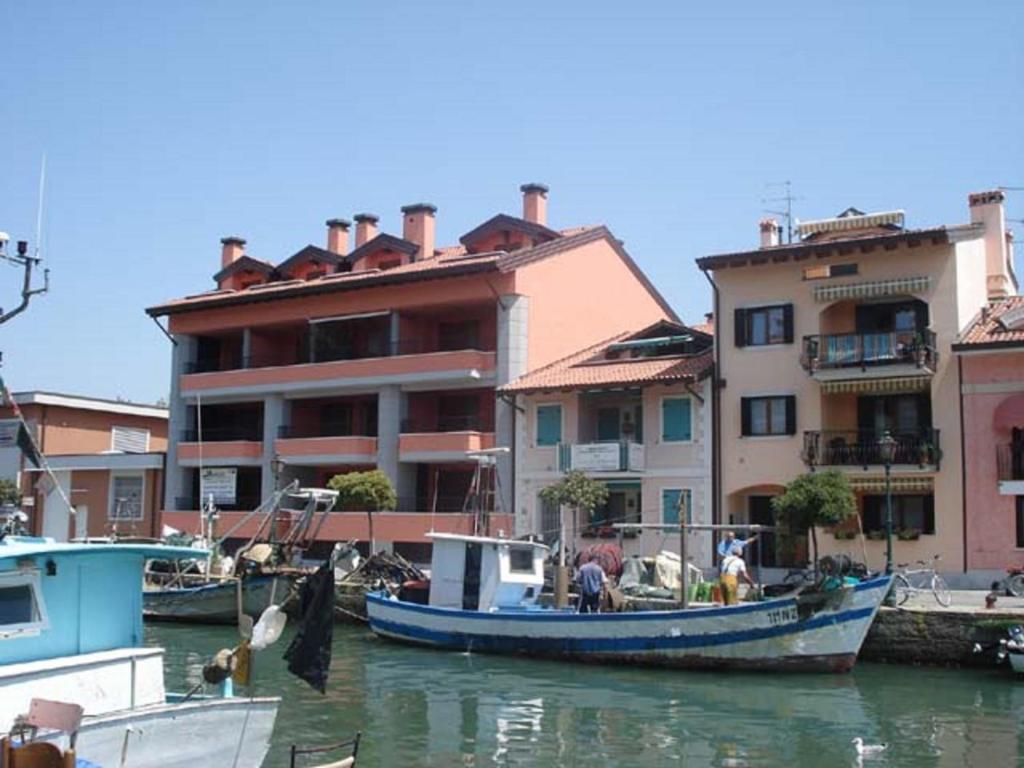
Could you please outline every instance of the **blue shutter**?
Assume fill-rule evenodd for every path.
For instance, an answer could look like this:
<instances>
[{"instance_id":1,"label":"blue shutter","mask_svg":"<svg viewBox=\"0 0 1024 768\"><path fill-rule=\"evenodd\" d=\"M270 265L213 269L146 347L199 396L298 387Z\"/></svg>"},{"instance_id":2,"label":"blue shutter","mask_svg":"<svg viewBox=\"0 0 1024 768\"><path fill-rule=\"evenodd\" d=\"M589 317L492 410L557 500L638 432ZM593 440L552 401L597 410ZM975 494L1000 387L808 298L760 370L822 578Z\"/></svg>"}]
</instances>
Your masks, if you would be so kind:
<instances>
[{"instance_id":1,"label":"blue shutter","mask_svg":"<svg viewBox=\"0 0 1024 768\"><path fill-rule=\"evenodd\" d=\"M678 489L664 489L662 493L662 523L676 526L679 522L679 505L680 495L683 494L684 499L687 511L687 523L692 523L692 493L690 489L686 489L682 491Z\"/></svg>"},{"instance_id":2,"label":"blue shutter","mask_svg":"<svg viewBox=\"0 0 1024 768\"><path fill-rule=\"evenodd\" d=\"M543 405L537 407L537 421L536 442L537 446L549 446L559 444L562 438L561 431L562 412L561 405Z\"/></svg>"},{"instance_id":3,"label":"blue shutter","mask_svg":"<svg viewBox=\"0 0 1024 768\"><path fill-rule=\"evenodd\" d=\"M671 442L688 441L692 439L691 414L690 398L664 398L662 402L662 442Z\"/></svg>"}]
</instances>

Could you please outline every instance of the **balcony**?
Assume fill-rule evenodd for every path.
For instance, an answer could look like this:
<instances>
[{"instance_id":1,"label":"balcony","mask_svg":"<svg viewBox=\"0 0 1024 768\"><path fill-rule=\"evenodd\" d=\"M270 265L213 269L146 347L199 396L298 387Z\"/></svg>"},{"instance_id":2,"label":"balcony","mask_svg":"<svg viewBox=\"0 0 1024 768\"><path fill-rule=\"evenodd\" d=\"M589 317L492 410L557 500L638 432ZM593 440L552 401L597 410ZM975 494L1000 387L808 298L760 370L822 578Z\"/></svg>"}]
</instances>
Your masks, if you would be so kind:
<instances>
[{"instance_id":1,"label":"balcony","mask_svg":"<svg viewBox=\"0 0 1024 768\"><path fill-rule=\"evenodd\" d=\"M577 470L587 472L639 472L645 469L645 450L642 444L626 440L559 445L559 463L561 471Z\"/></svg>"},{"instance_id":2,"label":"balcony","mask_svg":"<svg viewBox=\"0 0 1024 768\"><path fill-rule=\"evenodd\" d=\"M467 453L489 449L495 447L495 436L493 432L467 431L443 431L402 433L399 438L399 450L400 460L405 462L465 461Z\"/></svg>"},{"instance_id":3,"label":"balcony","mask_svg":"<svg viewBox=\"0 0 1024 768\"><path fill-rule=\"evenodd\" d=\"M920 331L815 335L804 337L801 365L815 380L824 381L868 378L934 375L938 358L935 333L929 330Z\"/></svg>"},{"instance_id":4,"label":"balcony","mask_svg":"<svg viewBox=\"0 0 1024 768\"><path fill-rule=\"evenodd\" d=\"M883 466L879 441L883 435L874 431L808 431L804 433L804 446L802 458L809 466L856 467ZM940 430L927 428L908 432L893 431L892 436L897 442L893 466L917 468L938 471L941 459Z\"/></svg>"},{"instance_id":5,"label":"balcony","mask_svg":"<svg viewBox=\"0 0 1024 768\"><path fill-rule=\"evenodd\" d=\"M282 458L294 459L294 463L306 465L331 464L371 464L376 461L378 446L376 437L368 435L344 434L351 431L345 425L322 422L312 427L281 426L275 445L276 453Z\"/></svg>"},{"instance_id":6,"label":"balcony","mask_svg":"<svg viewBox=\"0 0 1024 768\"><path fill-rule=\"evenodd\" d=\"M997 446L997 478L999 486L999 494L1004 495L1020 496L1024 495L1024 443L1012 443Z\"/></svg>"},{"instance_id":7,"label":"balcony","mask_svg":"<svg viewBox=\"0 0 1024 768\"><path fill-rule=\"evenodd\" d=\"M234 464L249 464L258 463L263 453L262 436L259 430L253 427L212 427L202 429L201 438L198 430L184 430L181 434L178 446L178 461L183 466L196 465L201 461L208 462L213 460L230 462Z\"/></svg>"}]
</instances>

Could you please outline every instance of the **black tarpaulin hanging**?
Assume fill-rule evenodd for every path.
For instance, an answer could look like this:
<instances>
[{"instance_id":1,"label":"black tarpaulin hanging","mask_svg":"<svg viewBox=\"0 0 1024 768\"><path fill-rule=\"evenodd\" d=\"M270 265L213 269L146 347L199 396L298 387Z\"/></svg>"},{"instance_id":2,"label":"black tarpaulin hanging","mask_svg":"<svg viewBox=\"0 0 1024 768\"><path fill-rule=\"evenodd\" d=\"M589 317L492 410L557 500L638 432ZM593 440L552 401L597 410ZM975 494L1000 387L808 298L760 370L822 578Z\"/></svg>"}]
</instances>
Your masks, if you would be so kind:
<instances>
[{"instance_id":1,"label":"black tarpaulin hanging","mask_svg":"<svg viewBox=\"0 0 1024 768\"><path fill-rule=\"evenodd\" d=\"M334 570L329 560L314 573L307 577L300 589L300 627L283 656L288 663L288 670L322 693L325 693L330 663L334 620Z\"/></svg>"}]
</instances>

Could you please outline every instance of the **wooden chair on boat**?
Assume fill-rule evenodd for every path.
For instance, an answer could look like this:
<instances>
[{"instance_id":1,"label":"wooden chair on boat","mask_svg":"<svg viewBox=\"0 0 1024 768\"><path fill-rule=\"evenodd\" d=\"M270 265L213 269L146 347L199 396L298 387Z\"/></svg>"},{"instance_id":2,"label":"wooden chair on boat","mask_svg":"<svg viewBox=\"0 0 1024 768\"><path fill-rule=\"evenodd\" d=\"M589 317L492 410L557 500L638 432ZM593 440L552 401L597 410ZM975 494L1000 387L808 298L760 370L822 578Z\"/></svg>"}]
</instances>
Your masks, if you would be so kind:
<instances>
[{"instance_id":1,"label":"wooden chair on boat","mask_svg":"<svg viewBox=\"0 0 1024 768\"><path fill-rule=\"evenodd\" d=\"M74 748L83 713L81 705L37 699L32 699L29 712L17 722L22 742L16 746L9 735L0 739L0 765L4 768L74 768L76 761ZM40 729L59 731L69 733L69 750L63 751L52 743L32 741ZM24 739L27 730L29 741Z\"/></svg>"},{"instance_id":2,"label":"wooden chair on boat","mask_svg":"<svg viewBox=\"0 0 1024 768\"><path fill-rule=\"evenodd\" d=\"M319 764L315 766L309 766L309 768L354 768L356 761L362 732L357 732L354 738L342 742L320 747L308 747L304 748L292 745L290 749L290 768L298 768L297 757L305 755L322 754L339 751L350 750L350 754L333 762Z\"/></svg>"}]
</instances>

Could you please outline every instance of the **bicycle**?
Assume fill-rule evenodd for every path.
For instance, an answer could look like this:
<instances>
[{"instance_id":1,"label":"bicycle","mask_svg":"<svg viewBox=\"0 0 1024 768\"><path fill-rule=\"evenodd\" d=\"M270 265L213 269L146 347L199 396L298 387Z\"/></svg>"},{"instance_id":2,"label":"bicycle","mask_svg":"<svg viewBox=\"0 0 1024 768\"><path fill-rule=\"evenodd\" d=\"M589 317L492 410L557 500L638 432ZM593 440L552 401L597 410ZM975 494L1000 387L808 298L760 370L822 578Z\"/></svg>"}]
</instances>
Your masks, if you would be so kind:
<instances>
[{"instance_id":1,"label":"bicycle","mask_svg":"<svg viewBox=\"0 0 1024 768\"><path fill-rule=\"evenodd\" d=\"M950 606L952 602L952 594L943 578L935 572L935 564L940 560L940 555L935 555L930 564L926 561L921 560L917 561L919 568L909 569L909 563L903 563L896 565L900 570L894 575L893 589L897 605L904 605L912 595L922 592L930 591L939 605L946 607Z\"/></svg>"}]
</instances>

